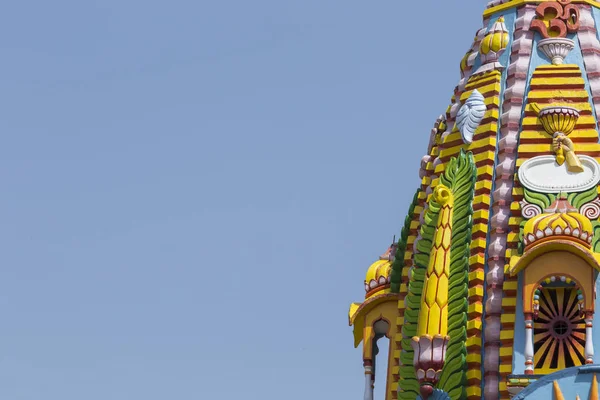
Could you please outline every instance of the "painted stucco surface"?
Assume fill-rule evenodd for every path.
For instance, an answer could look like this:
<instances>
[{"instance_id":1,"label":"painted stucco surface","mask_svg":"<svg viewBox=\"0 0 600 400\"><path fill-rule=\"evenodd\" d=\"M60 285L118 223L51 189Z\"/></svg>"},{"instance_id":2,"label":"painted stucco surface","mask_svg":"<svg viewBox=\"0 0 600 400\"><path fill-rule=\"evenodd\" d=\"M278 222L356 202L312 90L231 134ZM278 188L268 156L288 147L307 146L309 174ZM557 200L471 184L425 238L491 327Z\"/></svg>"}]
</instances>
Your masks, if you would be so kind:
<instances>
[{"instance_id":1,"label":"painted stucco surface","mask_svg":"<svg viewBox=\"0 0 600 400\"><path fill-rule=\"evenodd\" d=\"M538 375L557 376L570 368L593 364L600 331L593 326L596 307L595 281L600 269L600 198L597 191L600 180L600 150L597 115L600 104L599 70L596 63L600 50L596 25L597 3L590 1L492 1L484 14L483 23L460 64L461 76L447 109L435 122L419 174L421 180L398 241L390 278L390 295L397 295L397 316L389 362L392 367L386 400L432 398L443 392L452 399L507 399L529 386L540 385L542 396L545 381L533 377ZM464 224L454 220L454 214L466 212ZM465 179L468 167L475 179Z\"/></svg>"}]
</instances>

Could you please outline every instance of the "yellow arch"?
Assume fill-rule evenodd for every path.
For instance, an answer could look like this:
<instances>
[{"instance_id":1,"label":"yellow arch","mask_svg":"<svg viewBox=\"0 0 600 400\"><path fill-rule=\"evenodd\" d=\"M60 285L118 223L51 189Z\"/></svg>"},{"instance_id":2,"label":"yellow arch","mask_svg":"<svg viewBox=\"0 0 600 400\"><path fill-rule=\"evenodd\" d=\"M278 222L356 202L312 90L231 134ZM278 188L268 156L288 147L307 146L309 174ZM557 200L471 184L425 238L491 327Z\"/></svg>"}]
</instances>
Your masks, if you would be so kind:
<instances>
[{"instance_id":1,"label":"yellow arch","mask_svg":"<svg viewBox=\"0 0 600 400\"><path fill-rule=\"evenodd\" d=\"M529 266L533 260L543 254L551 252L565 252L573 254L586 262L590 266L600 272L600 254L593 253L588 249L578 243L568 240L563 240L559 239L538 244L529 249L521 256L517 256L511 257L510 261L509 272L511 276L514 276Z\"/></svg>"},{"instance_id":2,"label":"yellow arch","mask_svg":"<svg viewBox=\"0 0 600 400\"><path fill-rule=\"evenodd\" d=\"M584 297L584 311L594 311L594 305L595 271L600 270L600 264L595 255L588 250L572 242L559 242L555 241L540 244L529 250L513 264L511 261L510 274L514 275L523 272L522 296L524 313L533 313L533 296L540 283L549 276L567 276L578 283Z\"/></svg>"}]
</instances>

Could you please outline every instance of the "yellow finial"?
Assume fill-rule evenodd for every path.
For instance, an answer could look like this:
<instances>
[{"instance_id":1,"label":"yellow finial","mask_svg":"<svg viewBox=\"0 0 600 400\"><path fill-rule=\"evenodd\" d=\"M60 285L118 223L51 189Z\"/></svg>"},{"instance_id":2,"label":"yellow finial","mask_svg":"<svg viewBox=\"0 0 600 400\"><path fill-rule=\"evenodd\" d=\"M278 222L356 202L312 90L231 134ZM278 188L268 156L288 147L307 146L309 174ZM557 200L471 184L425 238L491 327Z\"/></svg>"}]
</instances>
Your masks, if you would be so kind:
<instances>
[{"instance_id":1,"label":"yellow finial","mask_svg":"<svg viewBox=\"0 0 600 400\"><path fill-rule=\"evenodd\" d=\"M599 400L598 383L596 374L594 374L591 387L589 396L589 400Z\"/></svg>"},{"instance_id":2,"label":"yellow finial","mask_svg":"<svg viewBox=\"0 0 600 400\"><path fill-rule=\"evenodd\" d=\"M558 382L556 380L553 382L554 396L554 400L565 400L563 395L560 389Z\"/></svg>"},{"instance_id":3,"label":"yellow finial","mask_svg":"<svg viewBox=\"0 0 600 400\"><path fill-rule=\"evenodd\" d=\"M507 46L509 41L509 37L508 30L504 22L504 18L500 17L494 24L485 36L481 42L480 47L480 53L486 56L491 53L497 54L504 50Z\"/></svg>"}]
</instances>

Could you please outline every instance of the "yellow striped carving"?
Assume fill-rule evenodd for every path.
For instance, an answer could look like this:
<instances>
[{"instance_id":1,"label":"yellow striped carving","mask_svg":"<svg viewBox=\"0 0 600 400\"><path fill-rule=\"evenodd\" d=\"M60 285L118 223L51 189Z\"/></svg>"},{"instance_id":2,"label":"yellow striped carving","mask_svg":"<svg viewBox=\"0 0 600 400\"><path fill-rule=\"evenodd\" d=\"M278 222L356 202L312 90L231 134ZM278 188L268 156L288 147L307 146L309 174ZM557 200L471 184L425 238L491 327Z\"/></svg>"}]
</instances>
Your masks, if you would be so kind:
<instances>
[{"instance_id":1,"label":"yellow striped carving","mask_svg":"<svg viewBox=\"0 0 600 400\"><path fill-rule=\"evenodd\" d=\"M426 335L433 336L438 335L447 336L448 330L448 291L450 260L450 251L452 227L452 217L454 200L450 189L443 185L438 185L433 194L435 199L441 207L436 228L436 232L432 246L421 304L417 333L419 337Z\"/></svg>"},{"instance_id":2,"label":"yellow striped carving","mask_svg":"<svg viewBox=\"0 0 600 400\"><path fill-rule=\"evenodd\" d=\"M589 95L585 88L585 83L579 67L573 64L564 64L559 66L549 65L543 65L536 68L530 81L531 89L527 95L529 103L525 105L525 115L522 122L523 127L520 136L521 143L518 148L517 168L530 158L545 154L552 154L552 139L546 132L535 111L535 102L539 105L564 104L578 109L582 114L569 137L573 140L576 154L588 155L600 160L600 144L598 144L598 134L595 129L596 123L589 100ZM511 348L514 336L517 287L517 277L510 277L507 273L503 287L504 295L502 301L503 307L501 340L504 347ZM512 256L517 254L517 247L519 240L519 226L523 219L519 211L521 207L519 202L523 197L523 189L517 181L513 188L512 195L514 200L511 204L511 216L509 220L509 231L507 237L507 246L506 255L507 261ZM512 354L501 352L501 372L507 374L512 372ZM514 1L506 5L522 3L525 1ZM578 4L583 1L573 1Z\"/></svg>"}]
</instances>

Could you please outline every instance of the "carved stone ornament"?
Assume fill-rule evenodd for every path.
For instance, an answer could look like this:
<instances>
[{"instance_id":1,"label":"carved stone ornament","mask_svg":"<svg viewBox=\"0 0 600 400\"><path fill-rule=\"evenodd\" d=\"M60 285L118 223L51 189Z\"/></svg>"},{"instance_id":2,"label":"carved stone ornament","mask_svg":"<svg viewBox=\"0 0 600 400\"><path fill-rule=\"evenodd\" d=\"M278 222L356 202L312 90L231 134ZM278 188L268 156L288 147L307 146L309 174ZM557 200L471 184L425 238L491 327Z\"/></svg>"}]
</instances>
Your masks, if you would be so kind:
<instances>
[{"instance_id":1,"label":"carved stone ornament","mask_svg":"<svg viewBox=\"0 0 600 400\"><path fill-rule=\"evenodd\" d=\"M520 203L521 209L521 213L522 217L526 219L530 219L542 213L542 208L537 205L526 202L528 201L522 200Z\"/></svg>"},{"instance_id":2,"label":"carved stone ornament","mask_svg":"<svg viewBox=\"0 0 600 400\"><path fill-rule=\"evenodd\" d=\"M595 220L599 218L600 218L600 198L596 198L596 199L589 203L585 204L581 207L580 208L579 212L586 217L591 220Z\"/></svg>"},{"instance_id":3,"label":"carved stone ornament","mask_svg":"<svg viewBox=\"0 0 600 400\"><path fill-rule=\"evenodd\" d=\"M570 51L574 49L575 43L573 40L565 38L548 38L541 40L538 44L538 49L544 53L551 61L553 65L559 65L563 63Z\"/></svg>"},{"instance_id":4,"label":"carved stone ornament","mask_svg":"<svg viewBox=\"0 0 600 400\"><path fill-rule=\"evenodd\" d=\"M531 30L539 32L544 39L553 38L565 38L568 33L573 33L577 32L580 26L580 13L579 9L575 4L571 4L573 0L555 0L541 3L536 9L536 16L538 17L531 22Z\"/></svg>"},{"instance_id":5,"label":"carved stone ornament","mask_svg":"<svg viewBox=\"0 0 600 400\"><path fill-rule=\"evenodd\" d=\"M481 62L481 65L475 73L478 74L493 70L501 69L504 67L500 64L499 60L501 56L506 50L509 43L509 32L505 23L504 17L499 17L482 39L479 48L479 54Z\"/></svg>"},{"instance_id":6,"label":"carved stone ornament","mask_svg":"<svg viewBox=\"0 0 600 400\"><path fill-rule=\"evenodd\" d=\"M541 109L537 106L539 119L547 133L553 137L553 149L556 154L556 160L559 165L563 165L566 160L567 168L570 172L579 173L584 170L580 160L574 152L574 145L571 139L568 137L574 129L580 115L578 110L574 108L565 106L551 106Z\"/></svg>"},{"instance_id":7,"label":"carved stone ornament","mask_svg":"<svg viewBox=\"0 0 600 400\"><path fill-rule=\"evenodd\" d=\"M426 400L434 393L434 387L440 379L445 360L446 351L450 338L447 336L436 335L432 337L428 335L423 335L420 337L414 337L411 342L414 352L414 358L413 362L418 380L420 384L421 399Z\"/></svg>"},{"instance_id":8,"label":"carved stone ornament","mask_svg":"<svg viewBox=\"0 0 600 400\"><path fill-rule=\"evenodd\" d=\"M471 144L476 130L480 124L486 112L486 107L483 96L478 90L474 90L459 111L456 118L456 125L460 132L464 143Z\"/></svg>"},{"instance_id":9,"label":"carved stone ornament","mask_svg":"<svg viewBox=\"0 0 600 400\"><path fill-rule=\"evenodd\" d=\"M525 187L530 190L543 193L574 192L580 192L593 188L600 180L600 166L594 158L583 155L578 156L581 162L583 168L583 172L577 173L570 172L564 165L558 165L553 155L535 157L523 163L518 172L519 181Z\"/></svg>"}]
</instances>

